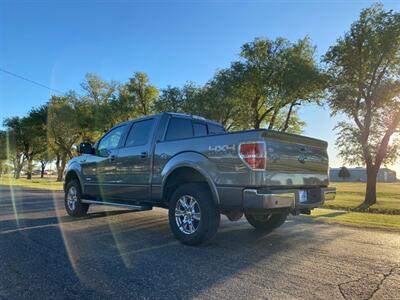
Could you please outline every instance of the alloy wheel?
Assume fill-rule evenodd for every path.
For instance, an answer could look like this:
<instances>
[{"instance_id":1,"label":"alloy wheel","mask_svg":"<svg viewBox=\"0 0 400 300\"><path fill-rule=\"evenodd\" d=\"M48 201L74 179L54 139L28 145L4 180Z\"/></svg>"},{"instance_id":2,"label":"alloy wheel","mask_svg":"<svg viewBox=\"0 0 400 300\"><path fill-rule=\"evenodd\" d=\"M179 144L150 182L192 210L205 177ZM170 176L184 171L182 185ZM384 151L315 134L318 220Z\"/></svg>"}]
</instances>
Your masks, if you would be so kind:
<instances>
[{"instance_id":1,"label":"alloy wheel","mask_svg":"<svg viewBox=\"0 0 400 300\"><path fill-rule=\"evenodd\" d=\"M182 195L178 200L176 204L175 211L175 217L176 223L181 232L187 234L191 234L195 233L198 228L200 224L201 218L201 212L200 207L198 203L194 197L189 195Z\"/></svg>"},{"instance_id":2,"label":"alloy wheel","mask_svg":"<svg viewBox=\"0 0 400 300\"><path fill-rule=\"evenodd\" d=\"M67 202L68 208L72 211L74 211L75 210L78 198L78 195L76 187L73 186L72 185L68 191L67 198Z\"/></svg>"}]
</instances>

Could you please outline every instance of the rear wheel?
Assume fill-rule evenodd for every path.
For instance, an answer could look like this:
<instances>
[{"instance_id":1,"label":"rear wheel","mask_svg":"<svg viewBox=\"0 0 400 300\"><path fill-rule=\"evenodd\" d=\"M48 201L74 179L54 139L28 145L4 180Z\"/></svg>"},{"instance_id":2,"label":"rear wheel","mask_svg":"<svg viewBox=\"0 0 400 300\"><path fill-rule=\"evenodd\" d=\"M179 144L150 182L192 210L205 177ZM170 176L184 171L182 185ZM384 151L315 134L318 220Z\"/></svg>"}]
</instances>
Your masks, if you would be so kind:
<instances>
[{"instance_id":1,"label":"rear wheel","mask_svg":"<svg viewBox=\"0 0 400 300\"><path fill-rule=\"evenodd\" d=\"M86 215L89 208L89 204L83 203L81 201L81 191L80 184L78 180L72 180L67 183L65 191L65 200L64 198L65 206L66 210L69 215L73 217L81 217Z\"/></svg>"},{"instance_id":2,"label":"rear wheel","mask_svg":"<svg viewBox=\"0 0 400 300\"><path fill-rule=\"evenodd\" d=\"M288 213L268 214L256 214L246 213L245 216L248 222L254 227L258 230L269 231L271 231L283 225L288 215Z\"/></svg>"},{"instance_id":3,"label":"rear wheel","mask_svg":"<svg viewBox=\"0 0 400 300\"><path fill-rule=\"evenodd\" d=\"M171 230L177 239L184 244L189 245L198 245L206 242L214 236L218 229L220 222L220 214L215 206L210 192L207 186L203 184L189 183L178 187L173 194L169 202L169 222Z\"/></svg>"}]
</instances>

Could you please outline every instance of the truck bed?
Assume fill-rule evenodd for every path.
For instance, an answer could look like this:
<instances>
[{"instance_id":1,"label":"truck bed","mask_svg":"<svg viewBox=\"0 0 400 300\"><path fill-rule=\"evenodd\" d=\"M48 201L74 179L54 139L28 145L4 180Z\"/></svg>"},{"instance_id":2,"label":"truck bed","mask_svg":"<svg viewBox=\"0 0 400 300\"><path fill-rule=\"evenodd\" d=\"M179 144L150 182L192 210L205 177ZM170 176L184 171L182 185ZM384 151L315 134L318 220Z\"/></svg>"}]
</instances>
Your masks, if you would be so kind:
<instances>
[{"instance_id":1,"label":"truck bed","mask_svg":"<svg viewBox=\"0 0 400 300\"><path fill-rule=\"evenodd\" d=\"M185 152L198 152L206 157L213 169L210 173L217 186L226 187L230 186L247 187L268 187L275 188L328 186L328 166L327 143L317 139L261 129L257 130L242 131L173 141L160 142L156 146L154 167L161 170L163 165L175 155ZM238 155L238 147L242 142L266 141L267 157L266 169L261 171L255 171L249 168Z\"/></svg>"}]
</instances>

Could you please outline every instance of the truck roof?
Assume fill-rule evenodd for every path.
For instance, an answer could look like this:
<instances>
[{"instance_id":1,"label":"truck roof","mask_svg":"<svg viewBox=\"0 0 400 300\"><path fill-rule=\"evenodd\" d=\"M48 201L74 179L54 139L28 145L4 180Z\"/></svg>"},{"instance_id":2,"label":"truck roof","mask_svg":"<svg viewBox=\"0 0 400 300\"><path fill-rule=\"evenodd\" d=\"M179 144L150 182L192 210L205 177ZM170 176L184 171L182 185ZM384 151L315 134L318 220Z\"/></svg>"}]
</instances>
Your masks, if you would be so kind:
<instances>
[{"instance_id":1,"label":"truck roof","mask_svg":"<svg viewBox=\"0 0 400 300\"><path fill-rule=\"evenodd\" d=\"M182 113L170 112L166 112L161 114L166 114L178 116L187 117L194 119L201 120L208 123L211 123L222 126L220 123L197 115L191 115Z\"/></svg>"},{"instance_id":2,"label":"truck roof","mask_svg":"<svg viewBox=\"0 0 400 300\"><path fill-rule=\"evenodd\" d=\"M160 117L163 115L168 114L166 115L176 116L185 117L197 120L200 120L205 122L210 123L217 125L222 126L221 124L215 121L207 119L203 117L195 115L191 115L187 114L172 112L165 112L157 114L149 115L148 115L134 119L129 120L119 123L112 127L112 128L125 124L129 123L133 121L139 121L144 120L150 118L156 117Z\"/></svg>"}]
</instances>

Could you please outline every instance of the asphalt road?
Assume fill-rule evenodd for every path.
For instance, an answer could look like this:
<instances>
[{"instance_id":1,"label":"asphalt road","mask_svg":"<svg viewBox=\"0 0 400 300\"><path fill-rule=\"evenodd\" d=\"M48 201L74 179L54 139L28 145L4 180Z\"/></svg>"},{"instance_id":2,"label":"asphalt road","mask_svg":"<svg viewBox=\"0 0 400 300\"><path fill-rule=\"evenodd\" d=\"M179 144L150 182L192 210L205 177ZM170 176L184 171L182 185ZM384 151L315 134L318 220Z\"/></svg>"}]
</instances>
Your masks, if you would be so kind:
<instances>
[{"instance_id":1,"label":"asphalt road","mask_svg":"<svg viewBox=\"0 0 400 300\"><path fill-rule=\"evenodd\" d=\"M89 217L82 219L74 219L65 214L61 193L29 189L3 187L0 190L0 299L169 299L173 298L226 299L318 299L400 299L400 233L355 228L317 223L306 217L291 218L280 228L268 236L258 233L243 219L237 222L230 222L224 217L219 232L209 245L200 247L183 246L174 239L169 230L166 211L159 209L142 212L136 212L106 207L91 207Z\"/></svg>"}]
</instances>

